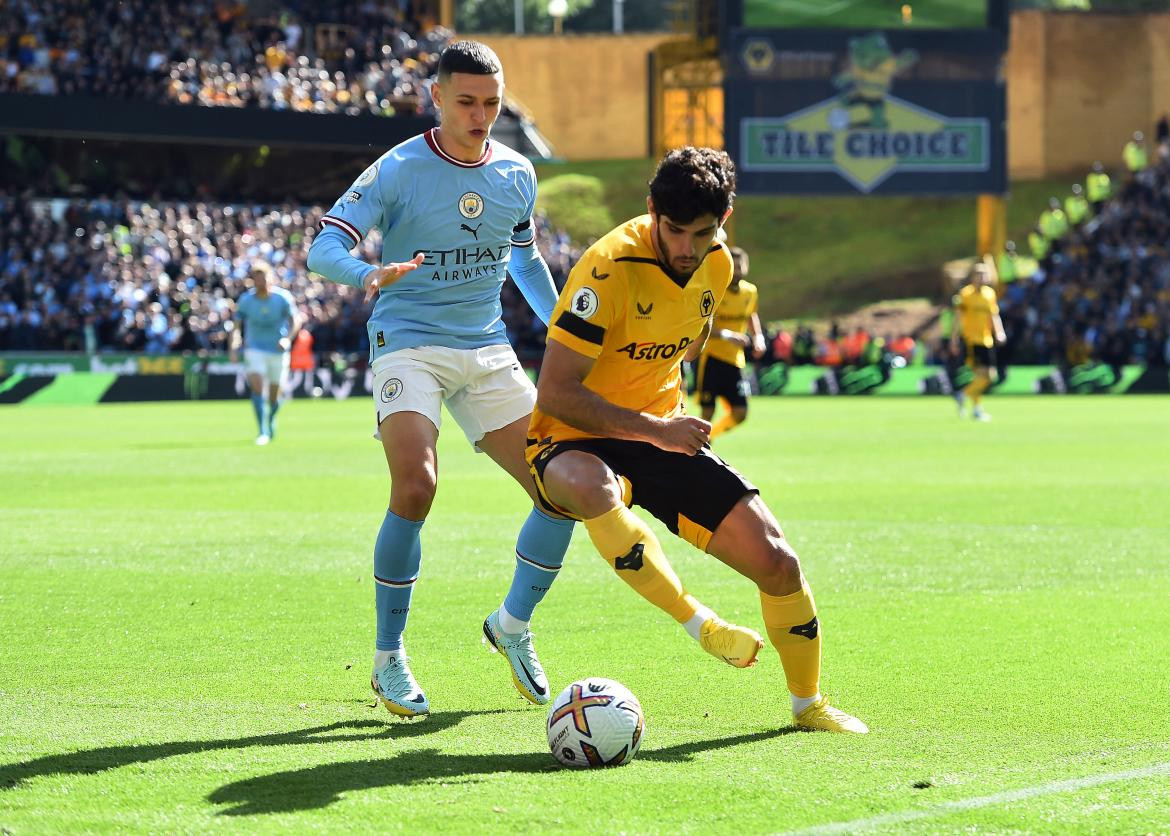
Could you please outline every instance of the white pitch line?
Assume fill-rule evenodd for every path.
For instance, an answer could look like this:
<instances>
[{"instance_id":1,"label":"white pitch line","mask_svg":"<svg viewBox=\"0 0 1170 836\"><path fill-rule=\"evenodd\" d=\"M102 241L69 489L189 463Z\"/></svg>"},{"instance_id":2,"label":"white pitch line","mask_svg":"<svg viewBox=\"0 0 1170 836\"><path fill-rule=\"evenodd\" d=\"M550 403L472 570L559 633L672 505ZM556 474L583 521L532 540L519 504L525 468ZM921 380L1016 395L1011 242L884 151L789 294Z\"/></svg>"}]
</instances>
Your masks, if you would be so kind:
<instances>
[{"instance_id":1,"label":"white pitch line","mask_svg":"<svg viewBox=\"0 0 1170 836\"><path fill-rule=\"evenodd\" d=\"M797 836L848 833L875 827L905 823L985 807L1007 804L1045 795L1075 791L1096 786L1128 780L1165 775L1170 777L1170 761L1135 769L1059 781L985 796L947 802L926 808L885 814L849 821L832 823L790 832Z\"/></svg>"}]
</instances>

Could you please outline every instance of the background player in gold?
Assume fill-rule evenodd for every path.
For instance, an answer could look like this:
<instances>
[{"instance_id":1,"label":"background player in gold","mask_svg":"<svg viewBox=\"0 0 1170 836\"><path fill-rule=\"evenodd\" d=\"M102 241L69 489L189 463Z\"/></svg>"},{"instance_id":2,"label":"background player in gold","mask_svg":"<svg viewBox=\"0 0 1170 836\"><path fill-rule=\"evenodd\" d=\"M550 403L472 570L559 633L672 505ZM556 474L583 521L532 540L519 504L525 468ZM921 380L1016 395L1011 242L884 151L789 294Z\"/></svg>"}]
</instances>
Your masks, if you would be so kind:
<instances>
[{"instance_id":1,"label":"background player in gold","mask_svg":"<svg viewBox=\"0 0 1170 836\"><path fill-rule=\"evenodd\" d=\"M730 214L735 185L734 167L725 152L687 147L670 152L661 162L650 185L649 212L612 231L587 250L570 275L554 311L531 424L528 456L540 496L550 509L581 520L599 553L642 595L680 621L692 617L697 605L675 578L671 587L644 584L638 577L647 564L660 567L666 563L658 538L627 505L638 504L659 519L669 530L732 567L758 585L764 623L785 670L797 727L859 733L869 731L863 722L831 706L819 692L821 634L814 602L798 559L755 487L709 449L709 422L685 414L680 365L685 356L697 352L710 332L712 314L732 278L730 255L714 236ZM735 651L754 659L758 645L745 645Z\"/></svg>"},{"instance_id":2,"label":"background player in gold","mask_svg":"<svg viewBox=\"0 0 1170 836\"><path fill-rule=\"evenodd\" d=\"M956 304L956 327L951 330L951 354L957 353L960 334L966 347L966 364L972 368L974 377L959 399L960 417L965 417L966 401L970 400L974 420L989 421L991 416L982 409L982 396L992 384L996 366L995 345L1004 343L1006 338L999 312L996 292L991 286L993 275L992 268L986 261L975 264L972 270L969 283L960 290Z\"/></svg>"},{"instance_id":3,"label":"background player in gold","mask_svg":"<svg viewBox=\"0 0 1170 836\"><path fill-rule=\"evenodd\" d=\"M712 427L710 436L712 440L746 420L750 387L744 375L746 364L745 350L750 348L754 359L761 357L765 349L764 337L758 315L758 288L742 278L749 272L749 260L745 250L732 246L733 275L731 283L716 309L711 334L697 364L696 379L702 418L711 422L719 399L724 400L727 410Z\"/></svg>"}]
</instances>

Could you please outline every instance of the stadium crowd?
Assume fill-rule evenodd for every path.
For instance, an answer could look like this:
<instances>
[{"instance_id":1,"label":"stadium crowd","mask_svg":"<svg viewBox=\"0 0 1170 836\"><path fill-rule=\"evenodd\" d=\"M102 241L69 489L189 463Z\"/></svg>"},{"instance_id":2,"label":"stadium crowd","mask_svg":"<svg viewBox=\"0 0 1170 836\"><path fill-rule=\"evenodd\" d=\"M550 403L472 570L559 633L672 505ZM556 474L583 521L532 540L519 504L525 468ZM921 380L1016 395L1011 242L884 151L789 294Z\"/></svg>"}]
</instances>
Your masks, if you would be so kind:
<instances>
[{"instance_id":1,"label":"stadium crowd","mask_svg":"<svg viewBox=\"0 0 1170 836\"><path fill-rule=\"evenodd\" d=\"M37 200L0 191L0 350L25 351L147 352L224 351L227 346L235 299L243 292L249 267L257 259L271 264L280 283L294 294L319 354L365 355L368 345L365 325L368 314L360 293L307 272L304 260L323 209L316 207L156 203L107 199ZM502 297L508 334L523 359L537 358L543 349L543 327L509 281ZM538 217L538 241L560 287L579 254L565 233L551 230ZM361 257L376 263L381 253L376 230L362 242Z\"/></svg>"},{"instance_id":2,"label":"stadium crowd","mask_svg":"<svg viewBox=\"0 0 1170 836\"><path fill-rule=\"evenodd\" d=\"M276 11L255 16L238 0L194 0L183 5L150 0L16 0L7 4L0 30L0 92L130 98L209 106L255 107L322 113L393 115L400 113L434 113L426 81L433 75L438 54L452 34L415 16L410 0L373 0L339 4L289 0Z\"/></svg>"},{"instance_id":3,"label":"stadium crowd","mask_svg":"<svg viewBox=\"0 0 1170 836\"><path fill-rule=\"evenodd\" d=\"M1170 132L1161 129L1156 158L1148 159L1140 132L1124 149L1124 178L1116 192L1103 166L1095 165L1083 188L1078 183L1065 201L1053 197L1029 238L1031 258L1018 254L1013 243L999 259L1001 312L1007 336L1006 359L1013 363L1046 363L1074 367L1092 361L1118 366L1128 363L1170 365Z\"/></svg>"},{"instance_id":4,"label":"stadium crowd","mask_svg":"<svg viewBox=\"0 0 1170 836\"><path fill-rule=\"evenodd\" d=\"M221 351L225 348L235 299L242 291L249 264L259 257L272 265L280 282L292 291L311 330L317 354L365 355L367 311L356 293L307 273L304 259L322 208L288 205L145 202L104 198L43 200L0 190L0 350L143 351ZM1003 347L1004 361L1075 367L1087 363L1160 365L1170 363L1170 137L1164 135L1154 161L1126 146L1126 169L1118 189L1089 180L1087 207L1054 198L1031 237L1032 258L1018 254L1013 246L1000 257L1001 309L1009 343ZM908 335L875 335L860 329L816 335L804 326L770 334L764 361L850 367L888 360L946 362L946 347L930 352ZM517 352L527 362L539 362L545 330L510 282L502 294L505 324ZM560 287L581 251L568 236L538 219L538 241ZM379 244L375 235L363 242L363 257L376 262Z\"/></svg>"}]
</instances>

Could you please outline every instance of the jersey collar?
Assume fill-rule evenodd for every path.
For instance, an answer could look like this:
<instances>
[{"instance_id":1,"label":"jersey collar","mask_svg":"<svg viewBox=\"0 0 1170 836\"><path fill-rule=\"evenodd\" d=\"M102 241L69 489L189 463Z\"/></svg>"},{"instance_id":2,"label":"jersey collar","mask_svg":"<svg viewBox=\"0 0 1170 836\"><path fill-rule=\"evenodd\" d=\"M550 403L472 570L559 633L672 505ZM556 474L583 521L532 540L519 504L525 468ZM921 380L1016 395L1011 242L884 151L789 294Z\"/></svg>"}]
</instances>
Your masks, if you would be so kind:
<instances>
[{"instance_id":1,"label":"jersey collar","mask_svg":"<svg viewBox=\"0 0 1170 836\"><path fill-rule=\"evenodd\" d=\"M713 243L695 271L685 279L679 279L657 258L651 237L652 233L652 219L650 215L646 214L637 219L636 230L645 255L619 257L614 261L622 261L644 263L655 265L673 284L681 289L685 289L691 279L703 266L707 256L719 249L719 243Z\"/></svg>"},{"instance_id":2,"label":"jersey collar","mask_svg":"<svg viewBox=\"0 0 1170 836\"><path fill-rule=\"evenodd\" d=\"M467 162L456 159L442 150L437 138L437 128L431 128L423 135L427 144L436 155L450 164L463 168L473 168L483 166L492 157L492 144L489 138L485 143L484 152L476 162Z\"/></svg>"}]
</instances>

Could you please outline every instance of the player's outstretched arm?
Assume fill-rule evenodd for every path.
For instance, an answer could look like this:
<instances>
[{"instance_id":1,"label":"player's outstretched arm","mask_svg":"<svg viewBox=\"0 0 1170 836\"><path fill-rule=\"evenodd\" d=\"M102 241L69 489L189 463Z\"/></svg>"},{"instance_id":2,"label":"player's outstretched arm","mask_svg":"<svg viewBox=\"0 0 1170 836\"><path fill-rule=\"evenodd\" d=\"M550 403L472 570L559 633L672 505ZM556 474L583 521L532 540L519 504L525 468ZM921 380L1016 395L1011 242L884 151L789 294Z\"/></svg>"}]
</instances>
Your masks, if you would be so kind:
<instances>
[{"instance_id":1,"label":"player's outstretched arm","mask_svg":"<svg viewBox=\"0 0 1170 836\"><path fill-rule=\"evenodd\" d=\"M586 387L583 382L596 361L554 340L549 340L538 380L538 408L545 413L583 431L605 437L646 442L668 451L693 455L708 442L711 424L698 418L686 415L666 419L620 407L604 399Z\"/></svg>"},{"instance_id":2,"label":"player's outstretched arm","mask_svg":"<svg viewBox=\"0 0 1170 836\"><path fill-rule=\"evenodd\" d=\"M410 261L401 263L393 262L385 266L376 268L365 276L365 301L371 301L382 288L388 287L404 275L420 266L426 256L422 252Z\"/></svg>"}]
</instances>

